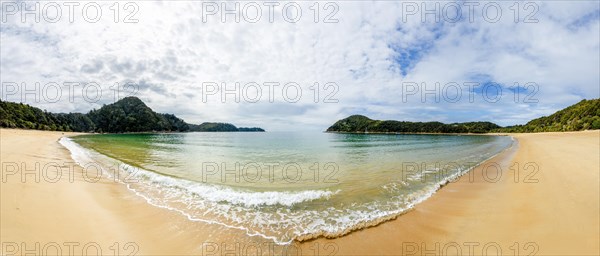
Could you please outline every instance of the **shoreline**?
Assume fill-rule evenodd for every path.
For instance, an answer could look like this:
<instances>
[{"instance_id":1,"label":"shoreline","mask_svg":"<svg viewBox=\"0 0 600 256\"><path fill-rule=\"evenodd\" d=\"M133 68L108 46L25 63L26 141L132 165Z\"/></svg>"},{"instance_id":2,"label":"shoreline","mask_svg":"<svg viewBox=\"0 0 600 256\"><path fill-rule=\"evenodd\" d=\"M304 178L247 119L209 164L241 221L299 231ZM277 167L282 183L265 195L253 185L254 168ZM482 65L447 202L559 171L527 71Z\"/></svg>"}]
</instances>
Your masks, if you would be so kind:
<instances>
[{"instance_id":1,"label":"shoreline","mask_svg":"<svg viewBox=\"0 0 600 256\"><path fill-rule=\"evenodd\" d=\"M514 138L517 144L515 148L501 153L486 161L465 175L457 182L450 183L410 211L400 217L376 226L359 230L335 239L322 238L298 244L303 250L308 251L317 244L331 244L339 255L361 255L367 253L379 255L389 255L408 254L412 255L433 254L465 254L469 255L494 254L498 251L503 254L566 255L598 255L600 250L597 242L600 237L598 170L600 166L599 152L600 130L579 132L559 132L520 134L505 134ZM556 167L565 161L585 167L579 169L580 176L571 177L571 184L565 185L563 181L567 170ZM585 203L580 204L576 212L570 210L574 203L564 199L573 197L569 192L573 185L586 185L580 188L576 197ZM497 164L502 170L502 178L496 181L490 173ZM537 172L527 172L530 163L538 165ZM560 159L553 159L564 150L569 153ZM573 142L577 142L560 149L562 142ZM531 144L551 144L552 147L538 147ZM520 166L520 175L515 175L516 166ZM584 174L581 170L591 171ZM556 197L550 197L545 194L551 194Z\"/></svg>"},{"instance_id":2,"label":"shoreline","mask_svg":"<svg viewBox=\"0 0 600 256\"><path fill-rule=\"evenodd\" d=\"M302 250L302 254L315 254L314 248L320 248L319 254L329 254L334 245L338 255L367 254L393 254L425 251L453 243L458 243L464 254L467 248L461 243L470 242L480 242L478 249L491 241L500 245L505 254L513 254L509 247L519 242L520 252L527 254L534 244L538 246L538 255L566 253L597 254L599 245L590 242L598 238L598 219L589 218L598 212L598 187L588 181L598 181L598 172L573 180L571 184L581 185L581 179L588 179L579 193L586 193L582 200L589 207L580 209L589 217L581 219L588 225L576 225L576 231L568 226L561 226L561 232L580 237L585 245L562 245L553 239L551 244L543 235L553 231L552 227L543 230L538 224L528 228L528 221L535 223L535 218L557 221L543 211L529 212L528 204L514 206L525 201L539 210L545 210L540 205L552 205L557 198L539 197L538 184L514 183L514 176L509 172L492 185L479 174L469 181L463 180L482 172L482 167L494 162L500 163L504 171L518 161L522 166L529 161L538 161L542 170L556 170L551 154L544 159L539 159L541 154L531 154L541 148L530 146L537 140L557 140L561 142L575 140L575 145L564 147L576 152L564 157L590 158L593 162L600 140L600 131L530 134L493 134L511 136L518 142L518 148L505 150L466 173L456 182L451 182L439 188L433 195L406 212L374 226L352 231L346 235L332 239L318 238L302 242L294 242L293 246ZM207 241L219 243L240 236L239 232L214 229L208 225L190 221L180 214L150 205L116 182L107 179L92 184L79 178L72 182L62 180L55 183L41 182L29 182L33 175L27 177L27 182L21 182L14 174L6 183L3 165L1 233L2 242L24 242L32 248L35 242L53 242L78 241L83 245L87 241L97 241L105 252L112 253L108 247L117 242L122 246L130 241L139 245L139 254L197 254L205 249L201 245ZM58 143L59 137L80 135L76 133L25 130L1 129L2 162L43 163L54 161L72 161L68 151ZM540 203L523 198L522 192L538 196ZM567 192L570 187L560 186L560 178L557 186L555 179L547 182ZM569 219L581 212L571 212L563 210L564 218ZM524 238L524 234L540 234L529 241ZM164 230L173 230L175 235L164 237ZM584 155L576 150L584 142L586 147L580 147L579 151L593 150ZM514 223L525 225L523 230L514 229ZM588 159L582 166L593 169ZM490 225L490 219L503 225ZM75 172L82 172L81 168L75 167ZM596 148L589 148L595 142Z\"/></svg>"},{"instance_id":3,"label":"shoreline","mask_svg":"<svg viewBox=\"0 0 600 256\"><path fill-rule=\"evenodd\" d=\"M411 207L401 210L397 213L371 220L358 226L349 228L335 234L332 234L324 232L317 234L311 234L299 237L293 241L297 246L305 243L309 243L318 240L334 240L351 234L354 232L359 232L368 229L375 228L388 222L393 221L410 212L434 196L447 186L453 183L461 182L461 179L472 174L472 172L484 166L493 160L497 159L504 163L507 162L509 157L515 154L519 143L513 138L513 142L509 147L504 149L500 152L484 160L476 165L461 173L457 173L456 176L450 177L443 180L438 180L436 188L427 196L413 203ZM497 136L504 136L502 135L494 135ZM308 246L312 247L313 245Z\"/></svg>"}]
</instances>

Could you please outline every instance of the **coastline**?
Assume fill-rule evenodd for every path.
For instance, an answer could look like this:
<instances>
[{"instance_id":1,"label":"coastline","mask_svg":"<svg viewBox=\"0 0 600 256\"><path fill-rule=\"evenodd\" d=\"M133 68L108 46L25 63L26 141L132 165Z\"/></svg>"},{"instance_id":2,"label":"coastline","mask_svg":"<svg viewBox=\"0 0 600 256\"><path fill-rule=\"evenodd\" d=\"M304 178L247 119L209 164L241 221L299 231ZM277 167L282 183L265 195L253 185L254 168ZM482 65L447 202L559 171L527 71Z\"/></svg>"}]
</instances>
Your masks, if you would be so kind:
<instances>
[{"instance_id":1,"label":"coastline","mask_svg":"<svg viewBox=\"0 0 600 256\"><path fill-rule=\"evenodd\" d=\"M387 135L484 135L505 136L509 136L512 134L510 133L453 133L431 132L350 132L328 131L323 131L324 133L343 134L357 134L362 135L366 134Z\"/></svg>"},{"instance_id":2,"label":"coastline","mask_svg":"<svg viewBox=\"0 0 600 256\"><path fill-rule=\"evenodd\" d=\"M333 239L320 238L295 244L305 254L315 255L315 248L320 249L318 254L330 254L332 247L323 247L328 244L338 248L336 255L394 254L413 252L416 244L416 254L429 250L441 250L455 242L464 254L469 247L463 243L480 243L474 250L477 255L486 244L497 243L505 254L513 254L510 248L517 242L520 254L527 254L537 244L537 255L560 254L598 254L598 178L599 156L600 130L580 132L528 134L497 134L511 136L518 141L520 147L503 152L472 170L457 181L445 185L431 197L398 218ZM28 182L21 182L19 174L5 177L3 165L1 233L2 242L25 243L31 248L36 243L51 243L79 242L82 246L90 241L99 244L105 253L113 254L109 247L118 242L122 248L126 243L135 242L139 248L138 255L157 254L197 254L202 251L201 244L206 241L218 243L241 235L233 231L218 230L218 234L211 234L209 225L190 221L178 213L151 206L120 184L111 180L87 182L80 175L75 175L75 181L71 183L65 174L59 182L35 182L34 175L26 176ZM74 133L0 129L2 162L25 164L31 166L53 162L72 162L68 151L57 142L61 137L78 135ZM502 179L492 183L484 179L482 166L497 162L503 171ZM538 179L538 183L523 183L525 163L538 163L539 173L530 178ZM513 172L507 170L518 162L522 173L516 183ZM81 167L74 165L75 173L82 173ZM570 244L561 243L568 237ZM131 252L121 248L121 253ZM451 254L456 246L448 249ZM164 230L171 231L167 237Z\"/></svg>"},{"instance_id":3,"label":"coastline","mask_svg":"<svg viewBox=\"0 0 600 256\"><path fill-rule=\"evenodd\" d=\"M600 130L579 132L507 134L497 134L512 136L518 143L517 147L503 152L476 167L456 182L449 183L432 196L399 218L334 239L321 238L299 244L300 248L309 252L314 245L329 243L335 246L337 255L363 255L367 253L378 255L421 254L452 255L458 254L475 255L501 253L511 255L598 255L600 250L597 242L600 238L599 198ZM494 177L496 167L500 167L502 175L497 181ZM514 174L519 165L519 175Z\"/></svg>"}]
</instances>

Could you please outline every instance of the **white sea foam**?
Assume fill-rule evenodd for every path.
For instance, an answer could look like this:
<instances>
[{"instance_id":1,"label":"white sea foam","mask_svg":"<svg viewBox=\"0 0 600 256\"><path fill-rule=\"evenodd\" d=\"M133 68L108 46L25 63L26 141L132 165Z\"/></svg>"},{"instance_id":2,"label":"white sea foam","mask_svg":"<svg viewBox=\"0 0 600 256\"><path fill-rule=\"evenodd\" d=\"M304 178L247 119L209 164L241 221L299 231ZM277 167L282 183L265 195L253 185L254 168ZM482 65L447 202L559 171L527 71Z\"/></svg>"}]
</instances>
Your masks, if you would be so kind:
<instances>
[{"instance_id":1,"label":"white sea foam","mask_svg":"<svg viewBox=\"0 0 600 256\"><path fill-rule=\"evenodd\" d=\"M269 191L257 192L240 190L218 185L202 183L170 177L139 168L120 162L119 166L121 170L130 173L127 177L132 180L142 180L159 185L163 185L167 188L173 188L182 189L201 198L214 202L225 202L248 207L264 205L276 205L291 206L299 203L321 199L327 199L340 192L338 191L316 190L290 191ZM71 156L79 165L84 166L94 162L94 158L100 157L99 153L93 152L82 147L65 136L60 141L61 144L71 151ZM112 172L104 172L108 175Z\"/></svg>"},{"instance_id":2,"label":"white sea foam","mask_svg":"<svg viewBox=\"0 0 600 256\"><path fill-rule=\"evenodd\" d=\"M178 212L192 221L198 221L246 231L248 236L259 236L273 241L278 244L285 245L293 242L293 235L289 238L284 238L280 235L271 235L266 233L278 234L276 232L268 232L268 227L273 225L286 226L294 231L292 216L285 216L280 213L275 214L282 218L275 218L269 214L261 214L257 212L250 212L248 208L254 208L260 206L272 206L277 205L290 206L304 202L322 199L326 200L341 191L314 190L294 191L270 191L258 192L242 191L218 185L200 183L171 177L131 166L127 164L99 153L93 150L84 148L69 138L64 137L58 142L70 151L72 159L79 165L83 167L93 164L102 167L103 173L106 177L113 178L112 172L101 163L118 162L119 170L128 173L128 175L120 175L136 182L117 180L126 185L128 189L154 206ZM180 208L170 206L168 199L184 204L188 207ZM311 218L315 216L295 216L299 219ZM206 218L205 215L211 215L217 219ZM288 223L282 220L288 218ZM250 229L246 224L252 224ZM164 198L157 198L159 194ZM245 217L242 213L248 213ZM197 213L192 210L199 210Z\"/></svg>"}]
</instances>

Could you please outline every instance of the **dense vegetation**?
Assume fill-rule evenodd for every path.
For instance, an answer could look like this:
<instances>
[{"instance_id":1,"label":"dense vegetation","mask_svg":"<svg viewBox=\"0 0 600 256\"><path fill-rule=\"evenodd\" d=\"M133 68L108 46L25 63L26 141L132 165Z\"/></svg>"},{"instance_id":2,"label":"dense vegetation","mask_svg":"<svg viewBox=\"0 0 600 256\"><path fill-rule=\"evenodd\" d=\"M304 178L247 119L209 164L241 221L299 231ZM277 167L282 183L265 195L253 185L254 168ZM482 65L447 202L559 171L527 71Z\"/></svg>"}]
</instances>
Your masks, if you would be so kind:
<instances>
[{"instance_id":1,"label":"dense vegetation","mask_svg":"<svg viewBox=\"0 0 600 256\"><path fill-rule=\"evenodd\" d=\"M25 104L0 101L0 127L44 130L67 131L91 131L95 129L95 125L91 119L86 115L78 113L74 113L66 114L62 113L56 114L47 112Z\"/></svg>"},{"instance_id":2,"label":"dense vegetation","mask_svg":"<svg viewBox=\"0 0 600 256\"><path fill-rule=\"evenodd\" d=\"M193 125L188 123L172 114L161 114L155 112L136 97L127 97L112 104L106 105L97 110L95 109L86 114L76 113L51 113L25 104L0 101L0 127L62 131L91 132L107 132L111 133L132 132L175 131L179 132L192 131L265 131L259 128L237 128L230 124L209 125L214 123L205 123L201 125ZM219 129L224 127L227 129Z\"/></svg>"},{"instance_id":3,"label":"dense vegetation","mask_svg":"<svg viewBox=\"0 0 600 256\"><path fill-rule=\"evenodd\" d=\"M600 129L600 99L584 100L576 104L559 111L547 117L542 117L531 121L524 125L511 126L503 128L491 122L474 122L446 124L438 122L414 122L373 120L365 116L359 115L354 115L338 121L326 130L330 132L369 133L476 133L499 132L539 132L562 131L575 131L593 129Z\"/></svg>"},{"instance_id":4,"label":"dense vegetation","mask_svg":"<svg viewBox=\"0 0 600 256\"><path fill-rule=\"evenodd\" d=\"M218 123L206 122L196 126L192 126L192 131L197 131L214 132L218 131L225 132L231 132L238 131L238 128L231 124L225 123Z\"/></svg>"},{"instance_id":5,"label":"dense vegetation","mask_svg":"<svg viewBox=\"0 0 600 256\"><path fill-rule=\"evenodd\" d=\"M600 129L600 99L594 99L592 100L583 100L578 103L557 112L549 116L535 119L524 125L511 126L495 130L501 132L549 132L574 131Z\"/></svg>"},{"instance_id":6,"label":"dense vegetation","mask_svg":"<svg viewBox=\"0 0 600 256\"><path fill-rule=\"evenodd\" d=\"M135 97L127 97L113 104L106 105L99 109L90 111L87 115L93 121L96 126L95 132L107 132L111 133L128 132L163 131L187 131L190 127L182 120L173 115L161 114L155 112L147 106L139 99Z\"/></svg>"},{"instance_id":7,"label":"dense vegetation","mask_svg":"<svg viewBox=\"0 0 600 256\"><path fill-rule=\"evenodd\" d=\"M238 130L240 132L265 132L265 130L261 128L257 127L239 127Z\"/></svg>"},{"instance_id":8,"label":"dense vegetation","mask_svg":"<svg viewBox=\"0 0 600 256\"><path fill-rule=\"evenodd\" d=\"M389 120L385 121L377 120L373 120L365 116L359 115L354 115L338 121L326 130L329 132L339 132L362 133L483 133L488 132L494 129L500 128L500 126L490 122L478 122L460 123L446 124L439 122L415 122L397 121Z\"/></svg>"},{"instance_id":9,"label":"dense vegetation","mask_svg":"<svg viewBox=\"0 0 600 256\"><path fill-rule=\"evenodd\" d=\"M209 132L263 132L265 131L261 128L255 127L252 128L240 127L239 128L231 124L227 123L220 123L206 122L199 125L194 125L190 124L190 131Z\"/></svg>"}]
</instances>

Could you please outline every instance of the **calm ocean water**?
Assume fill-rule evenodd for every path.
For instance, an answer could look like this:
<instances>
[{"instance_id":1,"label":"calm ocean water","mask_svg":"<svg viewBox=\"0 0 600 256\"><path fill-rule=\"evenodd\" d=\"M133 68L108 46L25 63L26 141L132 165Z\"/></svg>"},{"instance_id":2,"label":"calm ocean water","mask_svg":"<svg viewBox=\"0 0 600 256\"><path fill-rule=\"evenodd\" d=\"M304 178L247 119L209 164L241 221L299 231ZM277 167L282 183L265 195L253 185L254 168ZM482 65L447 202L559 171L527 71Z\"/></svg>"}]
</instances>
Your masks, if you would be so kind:
<instances>
[{"instance_id":1,"label":"calm ocean water","mask_svg":"<svg viewBox=\"0 0 600 256\"><path fill-rule=\"evenodd\" d=\"M69 149L75 161L88 169L102 168L106 176L120 180L136 193L152 204L180 212L191 220L217 224L226 227L244 230L249 236L259 236L284 244L321 235L336 236L395 217L432 195L441 185L463 174L478 164L512 145L511 137L502 136L416 135L343 134L298 132L268 132L264 133L201 133L88 135L62 139L61 143Z\"/></svg>"}]
</instances>

